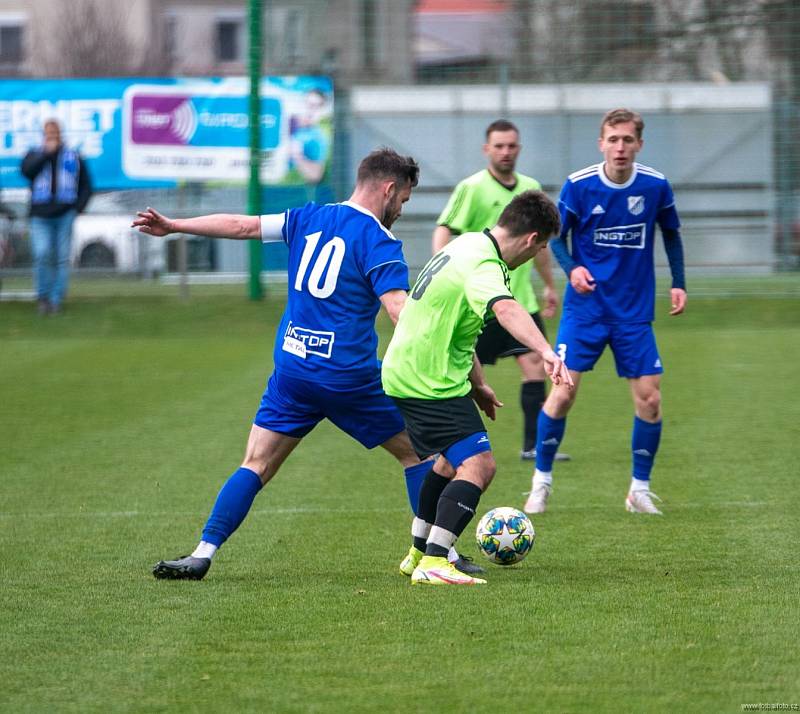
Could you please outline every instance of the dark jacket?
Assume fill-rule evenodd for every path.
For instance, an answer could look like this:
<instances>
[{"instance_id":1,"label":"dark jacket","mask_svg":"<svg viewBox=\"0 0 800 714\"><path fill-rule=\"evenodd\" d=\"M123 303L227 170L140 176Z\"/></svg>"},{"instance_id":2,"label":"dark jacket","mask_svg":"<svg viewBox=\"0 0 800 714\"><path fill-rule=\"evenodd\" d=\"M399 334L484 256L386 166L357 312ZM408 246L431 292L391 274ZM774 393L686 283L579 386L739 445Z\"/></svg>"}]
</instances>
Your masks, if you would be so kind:
<instances>
[{"instance_id":1,"label":"dark jacket","mask_svg":"<svg viewBox=\"0 0 800 714\"><path fill-rule=\"evenodd\" d=\"M58 217L70 210L75 210L79 213L83 212L92 194L91 181L84 161L76 153L77 163L76 175L77 181L76 189L70 197L66 200L58 184L59 168L59 158L65 150L70 151L63 146L55 153L46 153L41 150L30 150L23 159L21 167L22 174L33 184L41 173L45 171L49 172L50 178L49 192L44 201L31 199L30 215L45 218L53 218Z\"/></svg>"}]
</instances>

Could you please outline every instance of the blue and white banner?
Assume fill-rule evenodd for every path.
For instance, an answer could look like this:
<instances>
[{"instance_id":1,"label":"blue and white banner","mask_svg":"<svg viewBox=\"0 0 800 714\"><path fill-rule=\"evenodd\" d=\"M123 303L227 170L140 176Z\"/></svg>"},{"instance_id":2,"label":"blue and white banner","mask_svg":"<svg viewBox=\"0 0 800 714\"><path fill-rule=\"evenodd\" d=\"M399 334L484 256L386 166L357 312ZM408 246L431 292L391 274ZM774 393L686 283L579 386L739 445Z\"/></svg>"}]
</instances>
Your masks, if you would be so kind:
<instances>
[{"instance_id":1,"label":"blue and white banner","mask_svg":"<svg viewBox=\"0 0 800 714\"><path fill-rule=\"evenodd\" d=\"M180 181L245 182L249 176L249 81L245 78L199 79L5 80L0 83L0 185L4 188L28 186L18 169L25 152L41 144L43 123L52 118L60 122L66 144L78 150L87 162L96 190L176 185ZM327 180L332 147L333 100L332 83L327 77L264 77L261 84L260 133L262 156L262 182L275 185L315 185Z\"/></svg>"}]
</instances>

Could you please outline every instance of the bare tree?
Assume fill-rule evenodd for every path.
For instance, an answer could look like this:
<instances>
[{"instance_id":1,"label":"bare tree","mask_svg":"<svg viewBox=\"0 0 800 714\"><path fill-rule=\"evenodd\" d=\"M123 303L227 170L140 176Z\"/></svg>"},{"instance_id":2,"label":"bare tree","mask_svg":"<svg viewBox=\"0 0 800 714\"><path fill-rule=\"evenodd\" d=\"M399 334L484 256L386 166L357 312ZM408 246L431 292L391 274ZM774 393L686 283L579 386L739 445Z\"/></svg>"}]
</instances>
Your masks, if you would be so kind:
<instances>
[{"instance_id":1,"label":"bare tree","mask_svg":"<svg viewBox=\"0 0 800 714\"><path fill-rule=\"evenodd\" d=\"M153 47L137 47L128 30L128 13L122 4L105 2L101 0L71 0L57 4L55 11L50 4L46 13L40 10L35 29L38 54L42 71L51 76L97 77L128 76L146 74L161 74L165 68L165 54L162 50L162 43L153 42Z\"/></svg>"}]
</instances>

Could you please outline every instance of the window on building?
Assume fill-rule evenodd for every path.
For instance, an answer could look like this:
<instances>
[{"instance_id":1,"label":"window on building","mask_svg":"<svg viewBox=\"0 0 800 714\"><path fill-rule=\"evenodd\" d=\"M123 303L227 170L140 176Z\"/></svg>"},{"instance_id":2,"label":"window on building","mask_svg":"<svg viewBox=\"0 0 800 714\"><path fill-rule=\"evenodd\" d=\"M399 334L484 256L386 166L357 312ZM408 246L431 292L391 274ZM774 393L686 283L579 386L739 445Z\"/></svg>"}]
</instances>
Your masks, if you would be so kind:
<instances>
[{"instance_id":1,"label":"window on building","mask_svg":"<svg viewBox=\"0 0 800 714\"><path fill-rule=\"evenodd\" d=\"M165 15L164 20L164 55L170 67L174 65L177 59L178 23L178 17L174 14L170 13Z\"/></svg>"},{"instance_id":2,"label":"window on building","mask_svg":"<svg viewBox=\"0 0 800 714\"><path fill-rule=\"evenodd\" d=\"M11 64L15 65L23 62L24 58L24 26L20 23L4 23L0 20L0 63L8 65Z\"/></svg>"},{"instance_id":3,"label":"window on building","mask_svg":"<svg viewBox=\"0 0 800 714\"><path fill-rule=\"evenodd\" d=\"M245 60L245 25L243 17L223 17L216 20L216 61L221 62L240 62Z\"/></svg>"}]
</instances>

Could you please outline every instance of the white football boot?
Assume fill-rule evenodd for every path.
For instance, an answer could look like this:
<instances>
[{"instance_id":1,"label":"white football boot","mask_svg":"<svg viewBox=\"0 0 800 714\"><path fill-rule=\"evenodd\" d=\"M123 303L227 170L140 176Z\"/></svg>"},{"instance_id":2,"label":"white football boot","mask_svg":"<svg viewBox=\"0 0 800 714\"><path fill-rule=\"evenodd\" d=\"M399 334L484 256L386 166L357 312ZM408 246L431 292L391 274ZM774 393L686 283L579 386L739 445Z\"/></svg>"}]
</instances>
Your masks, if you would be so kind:
<instances>
[{"instance_id":1,"label":"white football boot","mask_svg":"<svg viewBox=\"0 0 800 714\"><path fill-rule=\"evenodd\" d=\"M648 490L630 490L626 498L625 505L627 511L633 513L642 513L654 515L664 515L654 504L652 498L660 502L663 501L656 494Z\"/></svg>"},{"instance_id":2,"label":"white football boot","mask_svg":"<svg viewBox=\"0 0 800 714\"><path fill-rule=\"evenodd\" d=\"M540 514L546 511L548 500L552 490L552 485L541 483L534 485L523 507L524 513L533 514Z\"/></svg>"}]
</instances>

